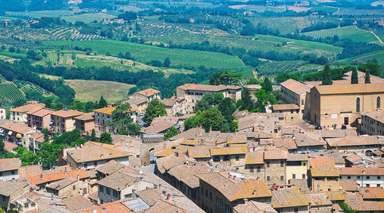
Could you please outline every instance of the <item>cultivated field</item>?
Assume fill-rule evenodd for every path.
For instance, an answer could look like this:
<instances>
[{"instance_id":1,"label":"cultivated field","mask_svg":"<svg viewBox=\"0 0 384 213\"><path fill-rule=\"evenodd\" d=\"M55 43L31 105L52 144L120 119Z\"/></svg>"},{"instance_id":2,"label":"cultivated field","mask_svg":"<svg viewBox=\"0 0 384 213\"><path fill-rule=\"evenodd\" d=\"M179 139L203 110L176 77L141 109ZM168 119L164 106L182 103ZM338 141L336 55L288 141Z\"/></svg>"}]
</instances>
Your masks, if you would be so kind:
<instances>
[{"instance_id":1,"label":"cultivated field","mask_svg":"<svg viewBox=\"0 0 384 213\"><path fill-rule=\"evenodd\" d=\"M317 38L322 38L338 36L340 40L341 39L347 39L356 42L377 43L379 42L377 38L370 32L359 28L355 26L346 26L346 27L327 29L315 31L304 33L305 35L310 36Z\"/></svg>"},{"instance_id":2,"label":"cultivated field","mask_svg":"<svg viewBox=\"0 0 384 213\"><path fill-rule=\"evenodd\" d=\"M98 101L102 95L108 102L113 103L120 101L128 96L128 90L133 86L131 85L122 83L107 81L83 80L65 80L66 83L75 90L76 94L76 99L83 101Z\"/></svg>"},{"instance_id":3,"label":"cultivated field","mask_svg":"<svg viewBox=\"0 0 384 213\"><path fill-rule=\"evenodd\" d=\"M24 93L19 90L15 84L10 82L3 81L1 82L0 83L0 104L6 106L12 105L13 104L21 100L25 99L25 97Z\"/></svg>"},{"instance_id":4,"label":"cultivated field","mask_svg":"<svg viewBox=\"0 0 384 213\"><path fill-rule=\"evenodd\" d=\"M93 41L49 41L43 42L44 45L50 47L57 47L72 48L76 47L85 48L89 48L96 53L116 56L120 53L130 52L133 57L138 61L145 63L148 63L154 60L164 61L168 56L171 61L171 65L181 67L192 67L197 68L203 66L208 68L221 69L245 69L246 67L239 57L227 55L222 53L181 49L175 49L156 47L155 46L139 44L127 42L108 40L95 40Z\"/></svg>"},{"instance_id":5,"label":"cultivated field","mask_svg":"<svg viewBox=\"0 0 384 213\"><path fill-rule=\"evenodd\" d=\"M384 51L382 50L380 51L375 51L373 52L360 55L350 58L337 61L336 64L342 64L359 63L364 63L368 61L369 60L377 60L380 65L383 66L384 66Z\"/></svg>"}]
</instances>

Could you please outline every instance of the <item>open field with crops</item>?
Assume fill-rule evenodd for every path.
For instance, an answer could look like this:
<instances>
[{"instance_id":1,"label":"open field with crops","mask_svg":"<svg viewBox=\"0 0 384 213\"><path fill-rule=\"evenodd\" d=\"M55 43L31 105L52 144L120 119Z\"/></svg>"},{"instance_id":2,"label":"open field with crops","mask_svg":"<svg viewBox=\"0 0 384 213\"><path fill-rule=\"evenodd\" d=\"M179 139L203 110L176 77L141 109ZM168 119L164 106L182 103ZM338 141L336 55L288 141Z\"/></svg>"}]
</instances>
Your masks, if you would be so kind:
<instances>
[{"instance_id":1,"label":"open field with crops","mask_svg":"<svg viewBox=\"0 0 384 213\"><path fill-rule=\"evenodd\" d=\"M0 105L5 105L3 106L11 105L25 99L25 94L19 90L15 84L14 83L1 80L0 85Z\"/></svg>"},{"instance_id":2,"label":"open field with crops","mask_svg":"<svg viewBox=\"0 0 384 213\"><path fill-rule=\"evenodd\" d=\"M62 48L72 48L77 47L84 48L88 48L99 54L111 55L116 56L120 53L128 52L138 61L145 63L149 63L154 60L164 61L167 57L171 60L171 66L184 67L192 67L197 68L202 66L215 69L245 69L246 67L240 58L220 53L203 51L180 49L175 49L156 47L155 46L139 44L127 42L108 40L96 40L92 41L47 41L43 43L45 47Z\"/></svg>"},{"instance_id":3,"label":"open field with crops","mask_svg":"<svg viewBox=\"0 0 384 213\"><path fill-rule=\"evenodd\" d=\"M119 101L127 97L129 89L132 88L132 85L122 83L107 81L85 80L66 80L65 82L76 91L76 99L83 101L98 101L102 95L108 102L113 103Z\"/></svg>"}]
</instances>

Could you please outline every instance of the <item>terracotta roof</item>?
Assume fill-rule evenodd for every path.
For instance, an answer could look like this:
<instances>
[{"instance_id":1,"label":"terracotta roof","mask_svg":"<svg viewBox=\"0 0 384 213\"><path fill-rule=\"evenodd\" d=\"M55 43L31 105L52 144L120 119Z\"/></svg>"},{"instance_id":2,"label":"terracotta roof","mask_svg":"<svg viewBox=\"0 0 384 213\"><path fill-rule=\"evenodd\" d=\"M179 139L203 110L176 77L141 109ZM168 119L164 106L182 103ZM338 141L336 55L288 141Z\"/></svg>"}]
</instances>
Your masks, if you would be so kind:
<instances>
[{"instance_id":1,"label":"terracotta roof","mask_svg":"<svg viewBox=\"0 0 384 213\"><path fill-rule=\"evenodd\" d=\"M347 193L345 200L346 203L354 210L358 212L384 212L384 202L380 201L364 201L361 195L354 193Z\"/></svg>"},{"instance_id":2,"label":"terracotta roof","mask_svg":"<svg viewBox=\"0 0 384 213\"><path fill-rule=\"evenodd\" d=\"M274 138L273 140L273 144L276 146L274 147L286 149L289 150L293 150L297 149L296 143L295 142L293 138Z\"/></svg>"},{"instance_id":3,"label":"terracotta roof","mask_svg":"<svg viewBox=\"0 0 384 213\"><path fill-rule=\"evenodd\" d=\"M196 146L194 147L189 147L187 150L188 155L189 157L197 159L202 158L209 158L211 157L209 147L205 146Z\"/></svg>"},{"instance_id":4,"label":"terracotta roof","mask_svg":"<svg viewBox=\"0 0 384 213\"><path fill-rule=\"evenodd\" d=\"M64 179L51 183L47 185L46 184L46 188L57 190L60 190L66 187L71 185L77 181L77 179L73 178L64 178Z\"/></svg>"},{"instance_id":5,"label":"terracotta roof","mask_svg":"<svg viewBox=\"0 0 384 213\"><path fill-rule=\"evenodd\" d=\"M380 140L375 136L348 136L343 138L331 139L327 140L328 145L331 147L339 147L358 146L369 146L380 145L384 145L384 140Z\"/></svg>"},{"instance_id":6,"label":"terracotta roof","mask_svg":"<svg viewBox=\"0 0 384 213\"><path fill-rule=\"evenodd\" d=\"M67 151L67 155L71 157L76 163L89 162L93 161L108 160L119 158L127 157L131 155L130 154L126 152L118 150L112 145L88 141L82 147L73 149Z\"/></svg>"},{"instance_id":7,"label":"terracotta roof","mask_svg":"<svg viewBox=\"0 0 384 213\"><path fill-rule=\"evenodd\" d=\"M247 135L244 133L237 133L230 135L227 139L227 143L230 144L246 144L247 142Z\"/></svg>"},{"instance_id":8,"label":"terracotta roof","mask_svg":"<svg viewBox=\"0 0 384 213\"><path fill-rule=\"evenodd\" d=\"M355 175L359 176L365 174L363 175L370 176L384 176L384 168L379 168L371 167L367 168L355 167L347 167L343 168L340 168L339 171L340 171L340 175L346 176L347 175Z\"/></svg>"},{"instance_id":9,"label":"terracotta roof","mask_svg":"<svg viewBox=\"0 0 384 213\"><path fill-rule=\"evenodd\" d=\"M100 109L95 109L94 112L108 115L112 115L113 111L117 108L114 106L106 106L108 107L98 108Z\"/></svg>"},{"instance_id":10,"label":"terracotta roof","mask_svg":"<svg viewBox=\"0 0 384 213\"><path fill-rule=\"evenodd\" d=\"M158 212L165 213L186 213L187 211L183 209L176 206L175 205L165 201L161 200L159 200L151 207L147 210L146 209L146 213L160 213Z\"/></svg>"},{"instance_id":11,"label":"terracotta roof","mask_svg":"<svg viewBox=\"0 0 384 213\"><path fill-rule=\"evenodd\" d=\"M64 118L71 118L79 116L83 114L82 112L75 110L60 110L58 111L52 112L51 115Z\"/></svg>"},{"instance_id":12,"label":"terracotta roof","mask_svg":"<svg viewBox=\"0 0 384 213\"><path fill-rule=\"evenodd\" d=\"M375 112L370 112L364 113L361 115L366 116L381 123L384 123L384 111L373 111Z\"/></svg>"},{"instance_id":13,"label":"terracotta roof","mask_svg":"<svg viewBox=\"0 0 384 213\"><path fill-rule=\"evenodd\" d=\"M105 175L109 175L114 173L118 171L123 168L124 168L124 165L114 160L111 160L106 163L97 167L96 170L96 171L101 173Z\"/></svg>"},{"instance_id":14,"label":"terracotta roof","mask_svg":"<svg viewBox=\"0 0 384 213\"><path fill-rule=\"evenodd\" d=\"M39 117L43 117L49 115L53 112L53 110L45 108L42 108L42 109L35 111L29 112L28 114Z\"/></svg>"},{"instance_id":15,"label":"terracotta roof","mask_svg":"<svg viewBox=\"0 0 384 213\"><path fill-rule=\"evenodd\" d=\"M233 180L226 177L222 174L215 172L210 173L202 174L197 175L201 180L210 185L218 191L230 201L230 202L241 199L245 199L264 198L271 197L271 192L263 181L254 179L244 180L240 182L234 182Z\"/></svg>"},{"instance_id":16,"label":"terracotta roof","mask_svg":"<svg viewBox=\"0 0 384 213\"><path fill-rule=\"evenodd\" d=\"M194 146L199 145L199 141L195 139L185 139L187 140L183 140L180 144L181 145L190 146Z\"/></svg>"},{"instance_id":17,"label":"terracotta roof","mask_svg":"<svg viewBox=\"0 0 384 213\"><path fill-rule=\"evenodd\" d=\"M27 182L23 180L12 180L10 181L0 181L0 195L7 196L5 197L10 197L10 200L21 195L28 190L29 190L29 186Z\"/></svg>"},{"instance_id":18,"label":"terracotta roof","mask_svg":"<svg viewBox=\"0 0 384 213\"><path fill-rule=\"evenodd\" d=\"M328 85L324 85L315 87L315 88L319 93L321 95L328 95L349 94L357 94L378 93L383 93L384 91L384 83L379 83L381 84L344 84Z\"/></svg>"},{"instance_id":19,"label":"terracotta roof","mask_svg":"<svg viewBox=\"0 0 384 213\"><path fill-rule=\"evenodd\" d=\"M273 148L269 148L271 149L266 149L264 152L264 159L267 160L272 160L287 159L288 151L283 149Z\"/></svg>"},{"instance_id":20,"label":"terracotta roof","mask_svg":"<svg viewBox=\"0 0 384 213\"><path fill-rule=\"evenodd\" d=\"M239 213L277 213L277 211L276 210L272 208L271 204L264 203L260 202L253 201L249 201L242 204L239 204L234 207L234 212Z\"/></svg>"},{"instance_id":21,"label":"terracotta roof","mask_svg":"<svg viewBox=\"0 0 384 213\"><path fill-rule=\"evenodd\" d=\"M280 84L281 86L286 88L295 93L301 95L299 94L304 94L310 90L311 86L309 86L298 81L292 79L288 79Z\"/></svg>"},{"instance_id":22,"label":"terracotta roof","mask_svg":"<svg viewBox=\"0 0 384 213\"><path fill-rule=\"evenodd\" d=\"M68 168L67 171L59 170L60 171L54 170L50 171L46 171L38 175L34 175L30 176L27 177L28 182L33 185L39 185L61 180L65 178L75 178L79 177L81 179L85 179L90 177L92 172L88 171L79 169L72 169Z\"/></svg>"},{"instance_id":23,"label":"terracotta roof","mask_svg":"<svg viewBox=\"0 0 384 213\"><path fill-rule=\"evenodd\" d=\"M5 129L9 131L14 131L12 132L23 134L23 135L29 133L35 132L35 130L27 125L28 124L23 123L10 121L3 122L5 123L0 124L0 128Z\"/></svg>"},{"instance_id":24,"label":"terracotta roof","mask_svg":"<svg viewBox=\"0 0 384 213\"><path fill-rule=\"evenodd\" d=\"M310 159L310 167L311 175L314 177L337 177L339 176L339 172L337 168L335 166L335 161L333 158L329 157L326 157L320 156L318 157L317 157Z\"/></svg>"},{"instance_id":25,"label":"terracotta roof","mask_svg":"<svg viewBox=\"0 0 384 213\"><path fill-rule=\"evenodd\" d=\"M303 193L295 189L281 189L283 190L278 190L272 191L272 207L276 209L297 207L308 206L310 201L307 196Z\"/></svg>"},{"instance_id":26,"label":"terracotta roof","mask_svg":"<svg viewBox=\"0 0 384 213\"><path fill-rule=\"evenodd\" d=\"M18 170L21 166L21 162L20 159L16 158L7 158L3 159L0 159L0 172L10 171L14 170Z\"/></svg>"},{"instance_id":27,"label":"terracotta roof","mask_svg":"<svg viewBox=\"0 0 384 213\"><path fill-rule=\"evenodd\" d=\"M39 165L31 165L27 166L23 166L19 168L19 176L22 178L27 178L28 176L32 176L39 175L43 172L42 167Z\"/></svg>"},{"instance_id":28,"label":"terracotta roof","mask_svg":"<svg viewBox=\"0 0 384 213\"><path fill-rule=\"evenodd\" d=\"M160 173L164 173L168 171L172 168L179 165L183 164L187 161L185 156L179 155L180 156L171 155L163 158L161 158L156 160L156 164L158 169L160 172Z\"/></svg>"},{"instance_id":29,"label":"terracotta roof","mask_svg":"<svg viewBox=\"0 0 384 213\"><path fill-rule=\"evenodd\" d=\"M343 190L347 192L357 192L359 187L358 186L358 185L355 180L345 180L343 179L339 181L339 183Z\"/></svg>"},{"instance_id":30,"label":"terracotta roof","mask_svg":"<svg viewBox=\"0 0 384 213\"><path fill-rule=\"evenodd\" d=\"M45 107L45 104L39 103L31 103L21 106L13 108L10 110L11 112L28 113L32 113L37 111Z\"/></svg>"},{"instance_id":31,"label":"terracotta roof","mask_svg":"<svg viewBox=\"0 0 384 213\"><path fill-rule=\"evenodd\" d=\"M169 156L174 154L174 149L170 148L163 148L165 149L160 149L156 150L154 154L155 156L160 158L163 157Z\"/></svg>"},{"instance_id":32,"label":"terracotta roof","mask_svg":"<svg viewBox=\"0 0 384 213\"><path fill-rule=\"evenodd\" d=\"M244 155L246 154L248 150L247 147L241 146L233 146L229 147L223 147L211 148L210 150L211 156L215 156L232 155Z\"/></svg>"},{"instance_id":33,"label":"terracotta roof","mask_svg":"<svg viewBox=\"0 0 384 213\"><path fill-rule=\"evenodd\" d=\"M104 178L97 182L98 185L107 186L105 187L111 188L115 190L119 191L123 190L132 185L135 183L140 181L140 178L136 177L133 177L121 171L116 172Z\"/></svg>"},{"instance_id":34,"label":"terracotta roof","mask_svg":"<svg viewBox=\"0 0 384 213\"><path fill-rule=\"evenodd\" d=\"M190 163L190 165L179 165L170 169L168 172L168 174L174 177L178 180L189 186L191 188L195 188L199 187L199 179L196 175L200 174L207 173L211 170L210 169L207 165L203 164L194 164Z\"/></svg>"},{"instance_id":35,"label":"terracotta roof","mask_svg":"<svg viewBox=\"0 0 384 213\"><path fill-rule=\"evenodd\" d=\"M146 97L150 97L160 93L161 92L155 89L150 88L148 89L143 90L136 92L136 93Z\"/></svg>"},{"instance_id":36,"label":"terracotta roof","mask_svg":"<svg viewBox=\"0 0 384 213\"><path fill-rule=\"evenodd\" d=\"M384 198L384 189L380 187L370 187L366 188L361 188L359 191L359 192L362 196L364 200L376 200L378 199L383 200Z\"/></svg>"},{"instance_id":37,"label":"terracotta roof","mask_svg":"<svg viewBox=\"0 0 384 213\"><path fill-rule=\"evenodd\" d=\"M86 198L82 196L74 196L72 197L68 197L64 199L63 198L63 203L66 207L68 209L72 212L78 212L84 209L88 208L92 206L92 203Z\"/></svg>"},{"instance_id":38,"label":"terracotta roof","mask_svg":"<svg viewBox=\"0 0 384 213\"><path fill-rule=\"evenodd\" d=\"M264 164L264 155L263 151L257 151L255 152L248 152L246 155L245 164L250 165L260 164Z\"/></svg>"},{"instance_id":39,"label":"terracotta roof","mask_svg":"<svg viewBox=\"0 0 384 213\"><path fill-rule=\"evenodd\" d=\"M345 193L342 191L328 191L324 193L328 194L327 195L329 200L334 201L341 201L345 200Z\"/></svg>"},{"instance_id":40,"label":"terracotta roof","mask_svg":"<svg viewBox=\"0 0 384 213\"><path fill-rule=\"evenodd\" d=\"M217 85L212 85L198 84L188 83L190 84L185 84L181 86L177 87L184 90L205 91L210 92L217 92L227 90L240 90L241 88L237 86L233 86Z\"/></svg>"},{"instance_id":41,"label":"terracotta roof","mask_svg":"<svg viewBox=\"0 0 384 213\"><path fill-rule=\"evenodd\" d=\"M143 132L147 134L153 134L162 133L172 127L176 125L178 121L178 118L176 117L169 116L165 116L163 117L158 117L153 120L150 126L143 129Z\"/></svg>"},{"instance_id":42,"label":"terracotta roof","mask_svg":"<svg viewBox=\"0 0 384 213\"><path fill-rule=\"evenodd\" d=\"M315 138L312 136L307 135L309 134L298 133L294 135L294 139L297 146L298 147L302 147L325 146L326 144L326 142L321 138Z\"/></svg>"},{"instance_id":43,"label":"terracotta roof","mask_svg":"<svg viewBox=\"0 0 384 213\"><path fill-rule=\"evenodd\" d=\"M332 202L330 201L325 193L308 193L310 194L306 194L309 199L309 200L311 207L331 206L332 206Z\"/></svg>"},{"instance_id":44,"label":"terracotta roof","mask_svg":"<svg viewBox=\"0 0 384 213\"><path fill-rule=\"evenodd\" d=\"M294 110L298 110L301 108L298 105L294 104L276 104L272 105L272 110L275 111L281 111Z\"/></svg>"},{"instance_id":45,"label":"terracotta roof","mask_svg":"<svg viewBox=\"0 0 384 213\"><path fill-rule=\"evenodd\" d=\"M120 202L118 201L113 202L105 203L101 205L95 205L86 209L84 209L80 212L83 213L117 213L115 212L122 213L131 213L132 211L127 207Z\"/></svg>"},{"instance_id":46,"label":"terracotta roof","mask_svg":"<svg viewBox=\"0 0 384 213\"><path fill-rule=\"evenodd\" d=\"M140 95L135 94L130 96L129 96L127 101L126 102L130 104L131 108L133 106L138 106L144 104L148 102L147 98L144 97Z\"/></svg>"},{"instance_id":47,"label":"terracotta roof","mask_svg":"<svg viewBox=\"0 0 384 213\"><path fill-rule=\"evenodd\" d=\"M157 201L162 199L161 193L157 190L159 189L145 189L147 190L138 191L137 194L144 202L150 206L153 206Z\"/></svg>"},{"instance_id":48,"label":"terracotta roof","mask_svg":"<svg viewBox=\"0 0 384 213\"><path fill-rule=\"evenodd\" d=\"M292 153L288 153L287 157L287 161L308 161L309 159L307 154Z\"/></svg>"},{"instance_id":49,"label":"terracotta roof","mask_svg":"<svg viewBox=\"0 0 384 213\"><path fill-rule=\"evenodd\" d=\"M85 113L82 115L76 117L73 119L84 121L90 121L94 120L94 113L92 112L88 113Z\"/></svg>"}]
</instances>

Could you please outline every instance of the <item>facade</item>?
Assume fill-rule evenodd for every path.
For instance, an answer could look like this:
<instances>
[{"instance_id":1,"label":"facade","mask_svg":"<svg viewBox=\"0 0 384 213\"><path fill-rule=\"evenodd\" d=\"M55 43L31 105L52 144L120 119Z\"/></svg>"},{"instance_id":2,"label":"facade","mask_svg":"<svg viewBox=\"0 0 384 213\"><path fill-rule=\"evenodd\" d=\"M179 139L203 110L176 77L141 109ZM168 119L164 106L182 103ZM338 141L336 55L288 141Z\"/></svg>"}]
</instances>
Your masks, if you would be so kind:
<instances>
[{"instance_id":1,"label":"facade","mask_svg":"<svg viewBox=\"0 0 384 213\"><path fill-rule=\"evenodd\" d=\"M273 191L272 192L272 207L278 211L278 212L291 213L304 213L309 212L309 198L303 193L298 190L294 189L281 189Z\"/></svg>"},{"instance_id":2,"label":"facade","mask_svg":"<svg viewBox=\"0 0 384 213\"><path fill-rule=\"evenodd\" d=\"M0 159L0 181L6 181L15 180L19 178L19 176L18 171L21 166L21 162L20 159L16 158L10 158L6 159Z\"/></svg>"},{"instance_id":3,"label":"facade","mask_svg":"<svg viewBox=\"0 0 384 213\"><path fill-rule=\"evenodd\" d=\"M53 111L49 109L44 108L37 111L28 113L27 114L27 123L29 127L35 128L39 130L45 129L49 129L50 128L51 118L51 114Z\"/></svg>"},{"instance_id":4,"label":"facade","mask_svg":"<svg viewBox=\"0 0 384 213\"><path fill-rule=\"evenodd\" d=\"M340 168L340 178L343 180L353 180L361 187L384 187L384 168L373 168L351 167L348 167L344 168Z\"/></svg>"},{"instance_id":5,"label":"facade","mask_svg":"<svg viewBox=\"0 0 384 213\"><path fill-rule=\"evenodd\" d=\"M95 124L96 129L101 132L110 132L112 131L109 126L109 125L112 121L112 115L113 111L117 108L114 106L108 106L106 107L94 110L94 114Z\"/></svg>"},{"instance_id":6,"label":"facade","mask_svg":"<svg viewBox=\"0 0 384 213\"><path fill-rule=\"evenodd\" d=\"M44 135L40 132L37 130L30 127L26 124L19 122L9 121L3 122L5 123L0 124L0 131L4 136L4 140L10 143L14 144L18 146L22 146L28 150L35 150L39 149L39 145L43 142L44 142Z\"/></svg>"},{"instance_id":7,"label":"facade","mask_svg":"<svg viewBox=\"0 0 384 213\"><path fill-rule=\"evenodd\" d=\"M249 200L263 202L271 202L271 192L263 181L257 180L236 180L236 178L231 176L224 176L224 174L216 172L212 172L214 173L199 174L200 186L199 204L201 208L207 212L217 213L222 212L233 212L234 207L239 204L243 204L245 200Z\"/></svg>"},{"instance_id":8,"label":"facade","mask_svg":"<svg viewBox=\"0 0 384 213\"><path fill-rule=\"evenodd\" d=\"M14 108L13 107L10 111L10 120L13 121L18 122L22 122L26 123L28 121L27 118L28 113L33 113L42 109L46 106L45 105L41 103L35 102L30 102L28 104Z\"/></svg>"},{"instance_id":9,"label":"facade","mask_svg":"<svg viewBox=\"0 0 384 213\"><path fill-rule=\"evenodd\" d=\"M168 116L178 116L187 114L187 108L186 99L182 97L172 97L168 99L165 99L162 101L165 106L167 113Z\"/></svg>"},{"instance_id":10,"label":"facade","mask_svg":"<svg viewBox=\"0 0 384 213\"><path fill-rule=\"evenodd\" d=\"M135 95L139 95L146 98L148 103L155 99L161 99L160 92L160 91L153 89L149 88L149 89L142 90L135 93Z\"/></svg>"},{"instance_id":11,"label":"facade","mask_svg":"<svg viewBox=\"0 0 384 213\"><path fill-rule=\"evenodd\" d=\"M104 203L116 201L126 199L130 199L135 198L137 192L142 191L146 189L152 188L155 186L153 184L146 181L142 180L138 177L134 177L121 171L112 174L97 182L98 188L98 198L100 203Z\"/></svg>"},{"instance_id":12,"label":"facade","mask_svg":"<svg viewBox=\"0 0 384 213\"><path fill-rule=\"evenodd\" d=\"M308 156L303 154L288 154L287 158L286 169L286 184L290 184L290 181L293 180L299 179L300 180L307 180L308 164Z\"/></svg>"},{"instance_id":13,"label":"facade","mask_svg":"<svg viewBox=\"0 0 384 213\"><path fill-rule=\"evenodd\" d=\"M97 167L106 163L111 160L114 160L124 165L129 165L129 158L130 154L126 152L118 150L112 145L93 142L89 141L79 148L71 148L64 151L65 153L66 160L72 168L93 169Z\"/></svg>"},{"instance_id":14,"label":"facade","mask_svg":"<svg viewBox=\"0 0 384 213\"><path fill-rule=\"evenodd\" d=\"M194 84L186 84L179 86L176 90L177 98L183 97L186 101L187 105L187 113L191 113L194 112L196 102L197 103L206 94L218 93L223 94L223 95L226 99L227 97L232 99L235 101L237 101L241 99L241 88L237 86L212 85Z\"/></svg>"},{"instance_id":15,"label":"facade","mask_svg":"<svg viewBox=\"0 0 384 213\"><path fill-rule=\"evenodd\" d=\"M302 114L300 111L300 106L295 104L274 104L276 105L272 105L272 113L281 113L286 121L296 121L301 119L302 115Z\"/></svg>"},{"instance_id":16,"label":"facade","mask_svg":"<svg viewBox=\"0 0 384 213\"><path fill-rule=\"evenodd\" d=\"M384 135L384 111L377 111L373 112L363 113L361 117L361 123L359 127L360 131L363 134L376 135Z\"/></svg>"},{"instance_id":17,"label":"facade","mask_svg":"<svg viewBox=\"0 0 384 213\"><path fill-rule=\"evenodd\" d=\"M335 85L331 85L317 86L311 89L309 98L310 102L309 115L308 119L317 126L324 128L339 128L351 126L357 126L358 120L360 117L361 113L366 113L384 109L382 102L384 98L384 84L337 84Z\"/></svg>"},{"instance_id":18,"label":"facade","mask_svg":"<svg viewBox=\"0 0 384 213\"><path fill-rule=\"evenodd\" d=\"M0 120L2 120L6 119L6 109L2 108L0 108Z\"/></svg>"},{"instance_id":19,"label":"facade","mask_svg":"<svg viewBox=\"0 0 384 213\"><path fill-rule=\"evenodd\" d=\"M313 192L322 192L337 191L340 189L339 178L339 171L336 167L335 165L335 161L333 158L320 156L321 157L316 157L310 160L309 181L310 179L309 184Z\"/></svg>"},{"instance_id":20,"label":"facade","mask_svg":"<svg viewBox=\"0 0 384 213\"><path fill-rule=\"evenodd\" d=\"M94 113L86 113L84 114L74 118L75 120L75 125L76 129L81 130L79 131L83 134L91 134L92 130L96 129L95 128L95 122Z\"/></svg>"},{"instance_id":21,"label":"facade","mask_svg":"<svg viewBox=\"0 0 384 213\"><path fill-rule=\"evenodd\" d=\"M303 116L306 103L306 97L312 86L311 85L302 83L298 81L292 79L288 79L280 84L281 90L280 95L281 93L281 97L286 103L293 104L299 106L299 112L301 116L302 114Z\"/></svg>"},{"instance_id":22,"label":"facade","mask_svg":"<svg viewBox=\"0 0 384 213\"><path fill-rule=\"evenodd\" d=\"M76 110L60 110L51 113L51 121L52 119L51 125L51 129L50 127L51 132L57 133L61 133L71 131L75 129L76 128L75 123L75 117L77 117L83 114L83 113Z\"/></svg>"}]
</instances>

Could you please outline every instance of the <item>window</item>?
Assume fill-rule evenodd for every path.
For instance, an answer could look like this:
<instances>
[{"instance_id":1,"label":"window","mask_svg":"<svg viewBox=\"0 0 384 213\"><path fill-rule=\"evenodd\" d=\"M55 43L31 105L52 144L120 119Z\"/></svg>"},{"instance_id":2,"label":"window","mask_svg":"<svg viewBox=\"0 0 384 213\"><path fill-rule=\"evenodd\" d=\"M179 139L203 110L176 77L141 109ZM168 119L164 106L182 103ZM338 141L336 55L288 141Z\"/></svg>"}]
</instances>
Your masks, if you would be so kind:
<instances>
[{"instance_id":1,"label":"window","mask_svg":"<svg viewBox=\"0 0 384 213\"><path fill-rule=\"evenodd\" d=\"M257 172L260 172L260 167L257 167Z\"/></svg>"},{"instance_id":2,"label":"window","mask_svg":"<svg viewBox=\"0 0 384 213\"><path fill-rule=\"evenodd\" d=\"M348 176L347 179L351 179L351 176Z\"/></svg>"},{"instance_id":3,"label":"window","mask_svg":"<svg viewBox=\"0 0 384 213\"><path fill-rule=\"evenodd\" d=\"M360 112L360 99L358 96L356 99L356 112Z\"/></svg>"},{"instance_id":4,"label":"window","mask_svg":"<svg viewBox=\"0 0 384 213\"><path fill-rule=\"evenodd\" d=\"M360 176L357 176L357 179L360 179Z\"/></svg>"},{"instance_id":5,"label":"window","mask_svg":"<svg viewBox=\"0 0 384 213\"><path fill-rule=\"evenodd\" d=\"M270 176L267 176L267 181L270 181Z\"/></svg>"},{"instance_id":6,"label":"window","mask_svg":"<svg viewBox=\"0 0 384 213\"><path fill-rule=\"evenodd\" d=\"M110 188L106 188L106 194L110 195L111 193L111 192Z\"/></svg>"},{"instance_id":7,"label":"window","mask_svg":"<svg viewBox=\"0 0 384 213\"><path fill-rule=\"evenodd\" d=\"M381 179L381 176L377 176L377 179Z\"/></svg>"},{"instance_id":8,"label":"window","mask_svg":"<svg viewBox=\"0 0 384 213\"><path fill-rule=\"evenodd\" d=\"M236 161L239 161L239 156L237 154L235 158L236 158Z\"/></svg>"},{"instance_id":9,"label":"window","mask_svg":"<svg viewBox=\"0 0 384 213\"><path fill-rule=\"evenodd\" d=\"M280 176L280 180L283 181L284 180L284 176Z\"/></svg>"},{"instance_id":10,"label":"window","mask_svg":"<svg viewBox=\"0 0 384 213\"><path fill-rule=\"evenodd\" d=\"M370 176L366 176L366 179L370 179Z\"/></svg>"},{"instance_id":11,"label":"window","mask_svg":"<svg viewBox=\"0 0 384 213\"><path fill-rule=\"evenodd\" d=\"M377 98L376 104L376 108L379 109L381 108L381 98L379 95Z\"/></svg>"},{"instance_id":12,"label":"window","mask_svg":"<svg viewBox=\"0 0 384 213\"><path fill-rule=\"evenodd\" d=\"M302 179L306 179L306 175L304 174L302 174Z\"/></svg>"},{"instance_id":13,"label":"window","mask_svg":"<svg viewBox=\"0 0 384 213\"><path fill-rule=\"evenodd\" d=\"M284 161L281 161L280 163L280 167L284 167Z\"/></svg>"},{"instance_id":14,"label":"window","mask_svg":"<svg viewBox=\"0 0 384 213\"><path fill-rule=\"evenodd\" d=\"M370 187L370 184L366 184L366 187Z\"/></svg>"},{"instance_id":15,"label":"window","mask_svg":"<svg viewBox=\"0 0 384 213\"><path fill-rule=\"evenodd\" d=\"M292 174L292 179L296 179L296 174Z\"/></svg>"},{"instance_id":16,"label":"window","mask_svg":"<svg viewBox=\"0 0 384 213\"><path fill-rule=\"evenodd\" d=\"M381 187L381 184L377 184L377 187Z\"/></svg>"},{"instance_id":17,"label":"window","mask_svg":"<svg viewBox=\"0 0 384 213\"><path fill-rule=\"evenodd\" d=\"M268 161L267 163L267 167L270 167L270 163Z\"/></svg>"}]
</instances>

